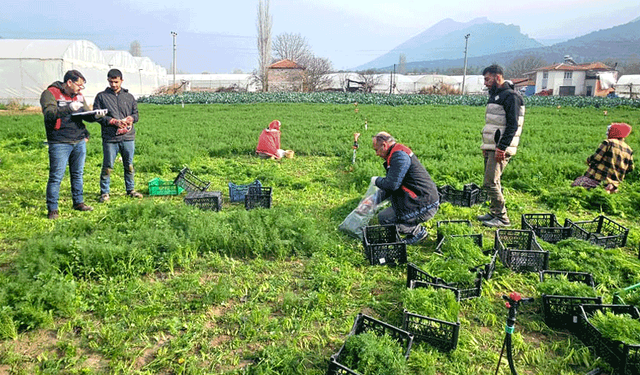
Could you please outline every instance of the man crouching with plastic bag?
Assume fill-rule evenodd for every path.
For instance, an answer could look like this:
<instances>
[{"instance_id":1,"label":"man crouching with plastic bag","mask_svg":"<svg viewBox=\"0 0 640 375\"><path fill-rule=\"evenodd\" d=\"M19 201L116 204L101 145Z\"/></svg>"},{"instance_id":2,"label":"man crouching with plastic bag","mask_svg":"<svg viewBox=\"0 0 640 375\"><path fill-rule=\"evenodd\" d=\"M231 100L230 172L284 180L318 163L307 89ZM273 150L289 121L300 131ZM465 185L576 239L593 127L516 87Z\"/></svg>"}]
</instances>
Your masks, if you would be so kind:
<instances>
[{"instance_id":1,"label":"man crouching with plastic bag","mask_svg":"<svg viewBox=\"0 0 640 375\"><path fill-rule=\"evenodd\" d=\"M406 235L404 242L410 245L415 244L425 239L428 235L426 229L420 224L432 218L437 212L439 205L439 197L436 186L429 174L413 152L407 147L397 142L389 133L381 132L373 136L373 148L378 156L384 160L383 164L386 170L386 177L372 177L372 183L380 189L380 194L375 195L376 201L371 204L376 205L389 198L391 206L378 213L378 217L380 225L395 224L399 233Z\"/></svg>"}]
</instances>

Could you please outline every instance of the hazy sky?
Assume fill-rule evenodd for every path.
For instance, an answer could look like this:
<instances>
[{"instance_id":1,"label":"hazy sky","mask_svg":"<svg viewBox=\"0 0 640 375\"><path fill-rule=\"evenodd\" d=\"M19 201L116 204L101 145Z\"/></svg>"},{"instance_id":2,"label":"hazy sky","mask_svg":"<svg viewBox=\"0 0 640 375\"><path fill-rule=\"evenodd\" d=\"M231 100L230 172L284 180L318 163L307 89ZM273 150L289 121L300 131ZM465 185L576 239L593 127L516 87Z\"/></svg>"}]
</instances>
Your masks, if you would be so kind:
<instances>
[{"instance_id":1,"label":"hazy sky","mask_svg":"<svg viewBox=\"0 0 640 375\"><path fill-rule=\"evenodd\" d=\"M523 33L535 39L567 39L626 23L640 16L640 3L636 0L537 0L449 1L401 0L270 0L270 12L273 18L272 36L284 33L298 33L305 37L315 54L329 59L337 70L351 68L368 62L446 18L465 23L477 17L486 17L493 22L519 25ZM81 3L26 0L4 0L0 17L0 36L4 38L48 39L88 39L104 49L128 50L131 42L136 39L141 43L143 55L168 68L172 59L172 31L177 32L177 69L189 73L230 73L236 68L248 73L257 67L256 24L258 0L202 1L135 0L107 0Z\"/></svg>"}]
</instances>

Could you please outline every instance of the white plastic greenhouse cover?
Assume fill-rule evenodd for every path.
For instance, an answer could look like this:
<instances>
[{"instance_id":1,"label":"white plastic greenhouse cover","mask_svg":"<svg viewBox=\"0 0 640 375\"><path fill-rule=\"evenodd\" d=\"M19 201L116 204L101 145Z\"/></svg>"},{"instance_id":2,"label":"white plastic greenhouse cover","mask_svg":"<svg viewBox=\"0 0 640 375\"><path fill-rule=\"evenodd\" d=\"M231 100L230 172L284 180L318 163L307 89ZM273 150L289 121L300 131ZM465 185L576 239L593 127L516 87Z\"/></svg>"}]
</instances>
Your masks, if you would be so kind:
<instances>
[{"instance_id":1,"label":"white plastic greenhouse cover","mask_svg":"<svg viewBox=\"0 0 640 375\"><path fill-rule=\"evenodd\" d=\"M125 51L102 51L92 42L85 40L41 40L19 39L0 39L0 103L6 103L12 100L16 100L23 104L38 105L41 93L54 81L61 81L66 71L73 69L79 70L87 80L83 93L91 106L96 94L107 87L107 73L110 68L117 68L121 70L125 81L123 87L128 89L134 96L149 95L167 83L166 70L146 58L135 58Z\"/></svg>"}]
</instances>

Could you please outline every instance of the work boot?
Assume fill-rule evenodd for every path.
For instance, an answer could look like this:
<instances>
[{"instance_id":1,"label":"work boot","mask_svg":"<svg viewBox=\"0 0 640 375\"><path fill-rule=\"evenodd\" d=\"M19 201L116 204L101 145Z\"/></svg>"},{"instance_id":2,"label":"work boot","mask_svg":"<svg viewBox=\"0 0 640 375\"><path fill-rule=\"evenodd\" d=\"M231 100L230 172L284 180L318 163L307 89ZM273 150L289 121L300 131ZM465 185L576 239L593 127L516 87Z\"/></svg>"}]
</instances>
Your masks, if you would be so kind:
<instances>
[{"instance_id":1,"label":"work boot","mask_svg":"<svg viewBox=\"0 0 640 375\"><path fill-rule=\"evenodd\" d=\"M48 218L49 220L53 220L58 219L59 215L59 211L57 210L51 210L53 211L48 211Z\"/></svg>"},{"instance_id":2,"label":"work boot","mask_svg":"<svg viewBox=\"0 0 640 375\"><path fill-rule=\"evenodd\" d=\"M104 193L106 194L102 194L99 200L100 203L105 203L109 201L110 199L110 197L108 193Z\"/></svg>"},{"instance_id":3,"label":"work boot","mask_svg":"<svg viewBox=\"0 0 640 375\"><path fill-rule=\"evenodd\" d=\"M414 245L428 237L428 233L424 227L422 227L419 232L415 235L408 235L403 241L405 244L410 245Z\"/></svg>"},{"instance_id":4,"label":"work boot","mask_svg":"<svg viewBox=\"0 0 640 375\"><path fill-rule=\"evenodd\" d=\"M482 225L489 227L507 227L511 226L511 224L508 218L506 219L507 220L496 217L495 216L492 220L483 221Z\"/></svg>"},{"instance_id":5,"label":"work boot","mask_svg":"<svg viewBox=\"0 0 640 375\"><path fill-rule=\"evenodd\" d=\"M127 192L127 194L129 197L136 198L142 198L143 196L142 194L134 190Z\"/></svg>"},{"instance_id":6,"label":"work boot","mask_svg":"<svg viewBox=\"0 0 640 375\"><path fill-rule=\"evenodd\" d=\"M477 220L482 221L488 221L494 218L493 214L489 213L486 214L477 216Z\"/></svg>"},{"instance_id":7,"label":"work boot","mask_svg":"<svg viewBox=\"0 0 640 375\"><path fill-rule=\"evenodd\" d=\"M92 207L87 205L83 202L82 203L74 204L73 207L74 210L83 211L92 211L93 209Z\"/></svg>"}]
</instances>

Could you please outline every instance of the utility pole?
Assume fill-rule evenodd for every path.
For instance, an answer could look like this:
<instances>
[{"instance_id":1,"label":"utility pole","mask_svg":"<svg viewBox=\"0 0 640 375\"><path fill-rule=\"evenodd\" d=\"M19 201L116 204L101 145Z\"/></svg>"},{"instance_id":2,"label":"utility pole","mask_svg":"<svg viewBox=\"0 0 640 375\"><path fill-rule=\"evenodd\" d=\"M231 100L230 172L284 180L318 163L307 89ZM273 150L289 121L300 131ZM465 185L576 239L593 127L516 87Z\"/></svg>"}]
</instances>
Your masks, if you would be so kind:
<instances>
[{"instance_id":1,"label":"utility pole","mask_svg":"<svg viewBox=\"0 0 640 375\"><path fill-rule=\"evenodd\" d=\"M172 68L173 74L173 86L175 90L176 80L176 39L177 33L171 30L171 34L173 39L173 59Z\"/></svg>"},{"instance_id":2,"label":"utility pole","mask_svg":"<svg viewBox=\"0 0 640 375\"><path fill-rule=\"evenodd\" d=\"M468 41L470 34L466 34L468 35L465 35L465 48L464 55L465 53L464 64L463 72L462 91L462 95L466 94L465 93L465 82L466 78L467 62L467 53Z\"/></svg>"}]
</instances>

